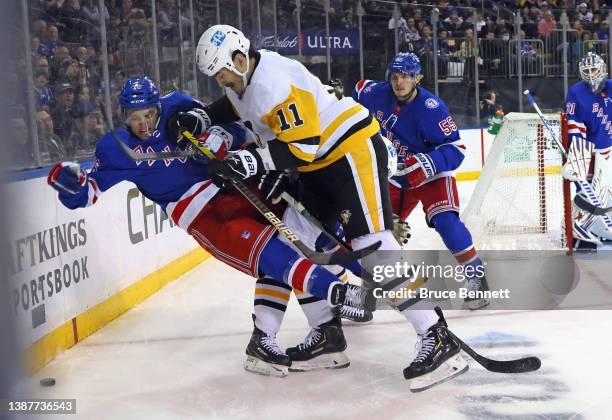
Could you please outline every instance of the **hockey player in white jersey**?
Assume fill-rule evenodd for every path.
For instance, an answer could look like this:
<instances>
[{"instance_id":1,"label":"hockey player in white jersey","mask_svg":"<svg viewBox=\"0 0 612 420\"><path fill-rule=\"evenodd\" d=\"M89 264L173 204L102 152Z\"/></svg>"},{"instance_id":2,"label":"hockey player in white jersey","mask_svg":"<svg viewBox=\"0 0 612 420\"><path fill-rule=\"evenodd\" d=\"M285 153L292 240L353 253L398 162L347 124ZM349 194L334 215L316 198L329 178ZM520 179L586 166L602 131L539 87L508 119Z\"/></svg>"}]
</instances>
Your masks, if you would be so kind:
<instances>
[{"instance_id":1,"label":"hockey player in white jersey","mask_svg":"<svg viewBox=\"0 0 612 420\"><path fill-rule=\"evenodd\" d=\"M226 94L205 108L195 108L176 117L177 133L185 129L197 136L211 125L238 120L244 121L257 135L257 143L209 166L214 174L213 179L247 179L270 171L297 168L305 190L319 192L305 201L310 211L326 222L342 219L346 236L356 250L380 242L382 250L402 250L392 233L393 225L387 173L387 148L379 132L379 126L366 109L351 98L338 99L328 93L326 87L301 64L270 51L257 51L240 31L228 25L217 25L208 29L199 40L196 56L199 69L208 76L214 77ZM420 338L417 354L414 360L404 371L404 378L410 379L425 375L431 376L433 384L446 380L467 370L467 363L459 356L460 345L448 332L444 317L438 317L431 307L424 306L415 311L410 298L396 300L389 303L411 322ZM390 291L409 287L410 276L382 284ZM299 346L288 353L293 360L302 356ZM306 342L326 339L309 335Z\"/></svg>"},{"instance_id":2,"label":"hockey player in white jersey","mask_svg":"<svg viewBox=\"0 0 612 420\"><path fill-rule=\"evenodd\" d=\"M567 161L563 169L563 176L576 184L576 195L573 212L573 232L576 249L594 249L604 240L612 241L612 218L610 214L598 214L589 208L606 208L612 206L612 174L610 156L612 148L612 96L612 80L608 79L607 66L604 60L596 54L590 52L579 62L579 71L581 80L569 89L565 106L568 117L568 133L571 141Z\"/></svg>"}]
</instances>

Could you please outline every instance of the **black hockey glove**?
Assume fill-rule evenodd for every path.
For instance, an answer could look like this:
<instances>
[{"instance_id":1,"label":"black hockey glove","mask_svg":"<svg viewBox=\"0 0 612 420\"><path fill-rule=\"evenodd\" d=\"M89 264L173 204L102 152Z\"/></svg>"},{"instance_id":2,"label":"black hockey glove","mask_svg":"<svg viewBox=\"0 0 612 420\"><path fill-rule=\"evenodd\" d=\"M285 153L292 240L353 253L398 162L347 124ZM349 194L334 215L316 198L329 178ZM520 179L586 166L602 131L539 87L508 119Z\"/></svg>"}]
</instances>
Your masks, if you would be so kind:
<instances>
[{"instance_id":1,"label":"black hockey glove","mask_svg":"<svg viewBox=\"0 0 612 420\"><path fill-rule=\"evenodd\" d=\"M225 160L211 160L208 164L209 173L213 182L220 188L226 188L228 185L227 181L234 179L243 180L259 174L263 171L263 164L259 155L256 151L252 152L246 149L235 152L229 153Z\"/></svg>"},{"instance_id":2,"label":"black hockey glove","mask_svg":"<svg viewBox=\"0 0 612 420\"><path fill-rule=\"evenodd\" d=\"M281 199L281 195L286 189L290 181L288 171L282 171L274 170L264 172L260 177L258 184L258 188L262 193L266 200L270 200L273 204L277 204Z\"/></svg>"},{"instance_id":3,"label":"black hockey glove","mask_svg":"<svg viewBox=\"0 0 612 420\"><path fill-rule=\"evenodd\" d=\"M185 149L190 142L182 135L182 131L187 131L196 138L200 137L211 125L210 119L206 111L198 108L195 108L187 112L177 112L170 116L167 123L166 128L170 137L176 139L178 145L181 149Z\"/></svg>"}]
</instances>

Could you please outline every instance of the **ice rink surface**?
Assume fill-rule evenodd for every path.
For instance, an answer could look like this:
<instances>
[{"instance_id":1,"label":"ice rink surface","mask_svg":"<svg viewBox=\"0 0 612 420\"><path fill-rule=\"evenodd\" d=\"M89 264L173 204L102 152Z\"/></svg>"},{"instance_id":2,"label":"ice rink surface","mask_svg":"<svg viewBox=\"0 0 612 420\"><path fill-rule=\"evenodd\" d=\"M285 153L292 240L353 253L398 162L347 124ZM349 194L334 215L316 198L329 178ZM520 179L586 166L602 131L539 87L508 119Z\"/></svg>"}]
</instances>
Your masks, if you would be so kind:
<instances>
[{"instance_id":1,"label":"ice rink surface","mask_svg":"<svg viewBox=\"0 0 612 420\"><path fill-rule=\"evenodd\" d=\"M329 419L428 419L612 419L612 337L610 333L612 311L592 310L445 312L450 328L481 353L499 359L535 355L542 359L542 369L528 374L499 374L488 372L470 359L470 370L456 379L418 394L411 393L401 373L411 360L416 337L410 325L398 314L388 311L377 311L373 323L359 325L346 322L345 329L351 366L346 369L291 374L283 379L254 375L243 370L244 351L252 333L251 313L254 284L253 280L213 259L209 259L56 359L19 387L21 397L58 398L77 398L77 414L64 416L69 419L229 419L242 418L289 419L296 418ZM294 346L308 333L308 326L296 302L292 297L279 338L281 347ZM435 243L435 231L425 228L421 211L417 209L411 220L413 227L413 245ZM607 301L612 300L612 283L610 279L584 277L580 287L592 287ZM43 377L53 377L58 381L54 387L44 388L37 384ZM464 204L470 186L459 184ZM45 415L44 419L60 417Z\"/></svg>"}]
</instances>

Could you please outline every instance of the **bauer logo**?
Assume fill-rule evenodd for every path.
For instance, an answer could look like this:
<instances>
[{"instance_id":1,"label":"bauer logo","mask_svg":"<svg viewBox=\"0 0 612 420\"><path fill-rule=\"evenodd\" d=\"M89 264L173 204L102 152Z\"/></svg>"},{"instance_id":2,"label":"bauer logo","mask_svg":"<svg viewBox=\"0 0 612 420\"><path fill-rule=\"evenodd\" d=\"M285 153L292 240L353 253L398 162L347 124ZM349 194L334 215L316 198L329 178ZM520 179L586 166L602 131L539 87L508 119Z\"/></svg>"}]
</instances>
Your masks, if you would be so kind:
<instances>
[{"instance_id":1,"label":"bauer logo","mask_svg":"<svg viewBox=\"0 0 612 420\"><path fill-rule=\"evenodd\" d=\"M211 42L214 46L219 47L223 42L226 36L227 35L220 31L218 31L212 36L211 41Z\"/></svg>"},{"instance_id":2,"label":"bauer logo","mask_svg":"<svg viewBox=\"0 0 612 420\"><path fill-rule=\"evenodd\" d=\"M425 102L425 106L430 109L434 109L438 107L439 106L439 102L436 99L432 98L428 98Z\"/></svg>"}]
</instances>

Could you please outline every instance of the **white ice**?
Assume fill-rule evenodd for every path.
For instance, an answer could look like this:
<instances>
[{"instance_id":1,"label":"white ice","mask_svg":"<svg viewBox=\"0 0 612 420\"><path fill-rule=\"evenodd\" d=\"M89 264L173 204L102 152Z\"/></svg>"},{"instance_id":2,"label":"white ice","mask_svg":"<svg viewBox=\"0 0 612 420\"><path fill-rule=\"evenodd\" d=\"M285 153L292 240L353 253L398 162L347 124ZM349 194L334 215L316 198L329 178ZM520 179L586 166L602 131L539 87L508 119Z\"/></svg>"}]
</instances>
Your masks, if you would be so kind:
<instances>
[{"instance_id":1,"label":"white ice","mask_svg":"<svg viewBox=\"0 0 612 420\"><path fill-rule=\"evenodd\" d=\"M364 325L344 323L351 366L346 369L294 374L282 379L254 375L243 370L244 352L252 331L251 321L253 280L213 259L209 259L56 359L19 387L19 397L60 398L77 398L77 414L64 416L69 419L230 419L241 418L290 419L294 418L335 419L522 419L610 419L612 400L612 337L610 333L612 311L594 310L446 312L450 327L459 336L474 343L484 334L493 333L492 345L474 347L484 354L502 359L534 354L542 359L542 368L535 373L510 375L487 372L470 359L470 371L456 379L419 394L410 393L401 371L410 361L416 339L413 330L401 316L389 311L376 311L374 322ZM292 297L279 338L282 347L292 346L301 341L308 331L306 322L296 302ZM413 218L413 246L437 244L434 230L425 228L421 211L417 209ZM612 292L600 279L593 279L591 286L610 300ZM37 384L43 377L55 377L57 385L45 389ZM461 192L470 191L460 183Z\"/></svg>"}]
</instances>

